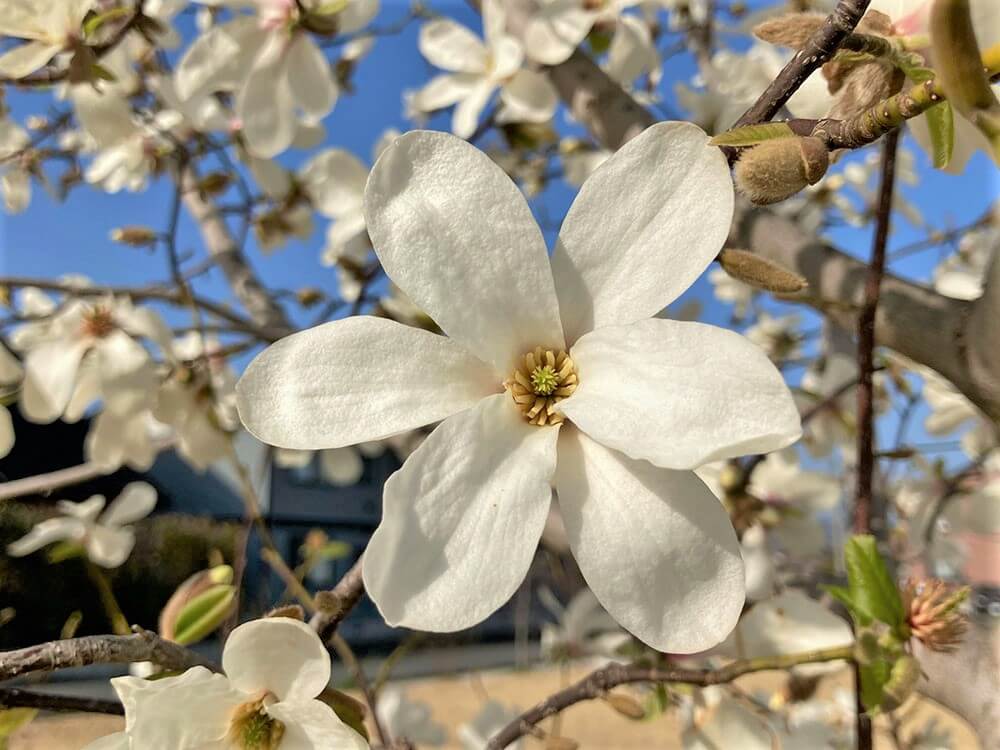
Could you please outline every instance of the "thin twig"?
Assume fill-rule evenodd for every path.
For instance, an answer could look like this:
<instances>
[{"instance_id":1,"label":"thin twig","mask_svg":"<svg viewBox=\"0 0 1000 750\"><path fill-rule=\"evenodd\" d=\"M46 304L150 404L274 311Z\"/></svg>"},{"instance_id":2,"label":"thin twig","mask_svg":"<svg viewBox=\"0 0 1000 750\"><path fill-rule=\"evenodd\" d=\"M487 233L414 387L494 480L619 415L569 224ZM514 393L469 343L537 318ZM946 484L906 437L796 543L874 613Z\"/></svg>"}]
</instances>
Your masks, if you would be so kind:
<instances>
[{"instance_id":1,"label":"thin twig","mask_svg":"<svg viewBox=\"0 0 1000 750\"><path fill-rule=\"evenodd\" d=\"M15 708L32 708L50 711L83 712L116 715L125 715L124 707L119 701L88 698L84 697L34 692L17 688L6 688L0 687L0 708L4 709Z\"/></svg>"},{"instance_id":2,"label":"thin twig","mask_svg":"<svg viewBox=\"0 0 1000 750\"><path fill-rule=\"evenodd\" d=\"M322 640L327 641L335 632L340 623L360 600L364 593L364 586L362 574L363 554L325 597L325 601L310 621L310 625L316 630ZM336 606L326 606L327 601Z\"/></svg>"}]
</instances>

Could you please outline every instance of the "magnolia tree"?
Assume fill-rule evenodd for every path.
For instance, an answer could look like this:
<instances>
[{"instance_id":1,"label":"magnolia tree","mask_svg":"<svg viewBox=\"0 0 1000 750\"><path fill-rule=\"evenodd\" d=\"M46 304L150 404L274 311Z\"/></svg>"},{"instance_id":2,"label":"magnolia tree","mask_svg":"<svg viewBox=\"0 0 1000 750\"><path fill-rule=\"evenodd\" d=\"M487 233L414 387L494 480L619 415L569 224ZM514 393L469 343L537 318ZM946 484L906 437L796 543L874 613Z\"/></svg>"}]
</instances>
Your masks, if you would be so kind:
<instances>
[{"instance_id":1,"label":"magnolia tree","mask_svg":"<svg viewBox=\"0 0 1000 750\"><path fill-rule=\"evenodd\" d=\"M900 748L950 747L933 725L899 728L895 712L921 691L965 717L985 747L1000 747L1000 650L994 629L1000 511L1000 275L998 214L980 180L1000 157L1000 17L992 0L805 0L749 4L708 0L506 0L383 8L374 0L0 0L0 182L7 213L68 211L81 193L145 192L164 200L162 225L118 221L101 253L158 258L168 273L111 285L88 267L48 267L48 275L2 275L0 456L18 447L11 409L36 425L87 419L84 464L28 477L8 460L0 498L7 505L126 468L142 473L168 448L197 470L234 475L246 506L243 541L180 584L162 607L156 632L139 626L116 596L114 570L126 563L158 498L151 484L133 482L114 500L65 501L23 535L2 539L11 558L48 554L50 576L84 565L107 615L106 634L72 638L78 618L67 621L63 638L0 654L0 680L87 664L131 664L131 675L110 680L119 699L77 698L0 685L3 731L32 720L38 708L125 714L124 728L89 749L435 747L588 747L550 718L576 703L600 699L629 718L678 713L684 748L872 747L872 719L888 720ZM538 655L551 662L581 661L594 671L531 708L484 700L480 716L456 729L446 707L415 703L389 676L414 643L407 637L372 682L338 627L365 595L389 626L439 634L469 629L487 619L520 591L548 609ZM317 530L295 560L273 543L241 445L255 439L275 466L317 465L330 486L357 483L367 458L391 451L402 465L383 486L381 522L357 562L331 591L310 591L303 581L313 565L344 550ZM259 555L288 588L270 612L239 605L249 555ZM301 266L303 246L320 251L306 283L290 289L268 276L277 252ZM412 90L388 89L362 73L419 57ZM772 696L750 695L732 681L759 670L786 670L786 685ZM375 145L373 157L330 145L361 123ZM358 699L331 688L331 650L349 671ZM827 673L853 669L855 692L815 691ZM362 103L386 101L403 115L380 122ZM539 581L539 557L572 574ZM217 637L219 663L189 646ZM33 611L6 609L0 622L33 620ZM935 204L964 195L951 217Z\"/></svg>"}]
</instances>

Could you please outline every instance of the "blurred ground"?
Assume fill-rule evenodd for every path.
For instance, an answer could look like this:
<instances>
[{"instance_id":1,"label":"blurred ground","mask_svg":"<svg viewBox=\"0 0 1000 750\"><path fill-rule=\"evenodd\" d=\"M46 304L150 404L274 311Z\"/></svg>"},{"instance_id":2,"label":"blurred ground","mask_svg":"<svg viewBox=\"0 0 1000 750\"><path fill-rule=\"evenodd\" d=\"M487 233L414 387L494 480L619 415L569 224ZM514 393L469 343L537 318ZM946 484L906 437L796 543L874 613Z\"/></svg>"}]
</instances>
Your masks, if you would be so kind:
<instances>
[{"instance_id":1,"label":"blurred ground","mask_svg":"<svg viewBox=\"0 0 1000 750\"><path fill-rule=\"evenodd\" d=\"M495 670L474 675L427 678L394 683L402 686L410 699L424 701L432 706L435 719L446 726L451 741L446 748L460 748L455 732L458 726L471 720L479 711L487 698L524 709L559 689L569 680L579 679L586 674L586 667L580 666L568 669L565 675L555 668L526 671ZM673 750L680 747L680 721L674 712L644 721L635 721L622 717L600 700L576 705L563 713L561 733L578 741L582 750ZM92 740L121 728L122 722L115 717L70 715L40 717L11 738L9 750L79 750ZM976 750L979 746L974 736L960 719L928 700L912 699L902 710L899 734L905 747L913 732L923 728L930 719L936 722L938 731L950 734L952 750ZM773 692L785 682L782 673L762 673L741 678L737 683L746 692ZM845 670L823 680L818 695L830 696L838 689L850 687L850 674ZM888 723L882 718L877 723L876 750L892 750L896 748L888 733ZM542 750L542 742L530 739L524 750ZM551 721L542 726L551 727Z\"/></svg>"}]
</instances>

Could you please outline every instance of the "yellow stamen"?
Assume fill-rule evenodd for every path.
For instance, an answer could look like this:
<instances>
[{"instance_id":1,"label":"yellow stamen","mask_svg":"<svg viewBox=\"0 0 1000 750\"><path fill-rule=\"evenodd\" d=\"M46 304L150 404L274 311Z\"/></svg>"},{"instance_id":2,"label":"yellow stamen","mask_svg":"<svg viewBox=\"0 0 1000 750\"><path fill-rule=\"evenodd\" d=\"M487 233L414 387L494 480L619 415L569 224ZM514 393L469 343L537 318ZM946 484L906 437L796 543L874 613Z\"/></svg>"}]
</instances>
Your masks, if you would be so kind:
<instances>
[{"instance_id":1,"label":"yellow stamen","mask_svg":"<svg viewBox=\"0 0 1000 750\"><path fill-rule=\"evenodd\" d=\"M523 366L516 369L504 384L518 408L529 423L540 426L561 424L565 419L555 408L557 403L574 392L579 382L574 362L565 351L544 350L539 346L523 355Z\"/></svg>"}]
</instances>

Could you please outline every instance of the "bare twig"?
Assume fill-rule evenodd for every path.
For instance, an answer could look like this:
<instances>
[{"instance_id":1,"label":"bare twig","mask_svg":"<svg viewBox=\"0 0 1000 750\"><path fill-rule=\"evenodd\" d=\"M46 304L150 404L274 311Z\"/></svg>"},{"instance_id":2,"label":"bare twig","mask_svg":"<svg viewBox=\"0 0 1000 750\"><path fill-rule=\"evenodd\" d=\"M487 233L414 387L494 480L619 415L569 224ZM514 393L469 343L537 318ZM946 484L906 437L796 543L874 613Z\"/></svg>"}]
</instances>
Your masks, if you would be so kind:
<instances>
[{"instance_id":1,"label":"bare twig","mask_svg":"<svg viewBox=\"0 0 1000 750\"><path fill-rule=\"evenodd\" d=\"M124 715L124 706L116 700L107 700L47 693L42 693L14 688L6 688L0 687L0 708L6 709L13 708L32 708L50 711L83 712L108 714L113 715Z\"/></svg>"},{"instance_id":2,"label":"bare twig","mask_svg":"<svg viewBox=\"0 0 1000 750\"><path fill-rule=\"evenodd\" d=\"M170 670L184 670L194 666L204 666L214 670L213 666L196 653L180 645L161 638L153 632L138 629L133 634L121 636L105 635L84 637L48 642L12 651L0 652L0 681L12 679L29 673L50 671L93 664L121 664L145 661L150 661Z\"/></svg>"},{"instance_id":3,"label":"bare twig","mask_svg":"<svg viewBox=\"0 0 1000 750\"><path fill-rule=\"evenodd\" d=\"M500 750L528 733L540 722L579 702L601 698L610 690L619 685L642 682L673 683L706 686L728 683L743 675L754 672L789 668L801 664L852 659L853 647L847 646L795 654L737 661L715 670L703 670L660 668L638 665L611 664L595 671L569 687L556 693L527 711L511 722L489 741L486 750Z\"/></svg>"}]
</instances>

